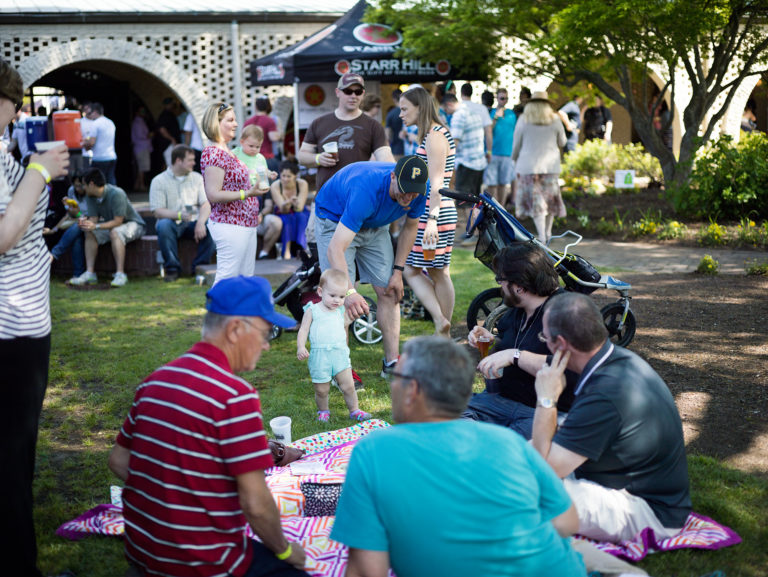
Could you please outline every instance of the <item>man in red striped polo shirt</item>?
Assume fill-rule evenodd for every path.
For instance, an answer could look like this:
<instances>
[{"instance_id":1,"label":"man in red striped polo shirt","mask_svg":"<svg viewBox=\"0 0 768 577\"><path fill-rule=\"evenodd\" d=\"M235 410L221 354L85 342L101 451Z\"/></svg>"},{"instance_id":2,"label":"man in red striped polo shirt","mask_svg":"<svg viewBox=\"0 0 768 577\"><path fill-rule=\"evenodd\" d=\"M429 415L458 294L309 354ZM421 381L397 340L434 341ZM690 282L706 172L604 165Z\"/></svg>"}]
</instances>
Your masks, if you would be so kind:
<instances>
[{"instance_id":1,"label":"man in red striped polo shirt","mask_svg":"<svg viewBox=\"0 0 768 577\"><path fill-rule=\"evenodd\" d=\"M264 430L258 391L234 373L253 371L263 351L270 349L268 340L272 323L287 328L295 325L295 320L275 312L268 281L260 277L238 277L223 280L208 292L201 339L187 353L151 374L137 389L134 402L116 440L108 465L124 482L125 549L128 560L148 576L209 577L302 576L305 554L299 543L289 543L282 532L278 510L265 482L264 470L274 465ZM246 521L262 542L250 541L244 532Z\"/></svg>"}]
</instances>

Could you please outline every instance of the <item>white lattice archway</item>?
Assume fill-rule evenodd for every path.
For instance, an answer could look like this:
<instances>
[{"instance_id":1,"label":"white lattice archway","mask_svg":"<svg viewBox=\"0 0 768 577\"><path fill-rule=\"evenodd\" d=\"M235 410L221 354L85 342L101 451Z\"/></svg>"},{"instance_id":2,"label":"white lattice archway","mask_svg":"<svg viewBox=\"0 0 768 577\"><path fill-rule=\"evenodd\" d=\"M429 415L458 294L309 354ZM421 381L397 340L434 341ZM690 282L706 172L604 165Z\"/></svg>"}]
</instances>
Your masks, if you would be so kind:
<instances>
[{"instance_id":1,"label":"white lattice archway","mask_svg":"<svg viewBox=\"0 0 768 577\"><path fill-rule=\"evenodd\" d=\"M51 46L38 51L21 62L18 69L26 88L47 74L67 65L88 60L102 60L115 61L134 66L158 78L166 84L198 122L202 117L208 102L208 97L188 73L172 62L156 52L126 41L110 39L90 39L73 41L63 44Z\"/></svg>"}]
</instances>

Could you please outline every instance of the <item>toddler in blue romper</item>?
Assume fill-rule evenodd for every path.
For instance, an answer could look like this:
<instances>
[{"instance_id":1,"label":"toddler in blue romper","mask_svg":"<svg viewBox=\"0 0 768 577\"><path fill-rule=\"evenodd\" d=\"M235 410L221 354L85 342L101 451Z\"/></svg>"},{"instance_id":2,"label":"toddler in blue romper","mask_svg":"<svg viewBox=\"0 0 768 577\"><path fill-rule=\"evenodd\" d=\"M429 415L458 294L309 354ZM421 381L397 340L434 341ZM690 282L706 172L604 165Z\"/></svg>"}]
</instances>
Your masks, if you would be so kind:
<instances>
[{"instance_id":1,"label":"toddler in blue romper","mask_svg":"<svg viewBox=\"0 0 768 577\"><path fill-rule=\"evenodd\" d=\"M335 378L342 393L351 419L361 421L371 418L370 414L360 410L353 380L347 336L348 321L346 321L345 308L343 304L346 292L346 278L344 274L333 269L327 269L321 276L318 291L321 301L307 306L302 321L297 337L297 359L302 360L309 359L308 366L315 391L318 420L325 423L330 419L329 396L331 379ZM307 337L310 342L310 353L306 348Z\"/></svg>"}]
</instances>

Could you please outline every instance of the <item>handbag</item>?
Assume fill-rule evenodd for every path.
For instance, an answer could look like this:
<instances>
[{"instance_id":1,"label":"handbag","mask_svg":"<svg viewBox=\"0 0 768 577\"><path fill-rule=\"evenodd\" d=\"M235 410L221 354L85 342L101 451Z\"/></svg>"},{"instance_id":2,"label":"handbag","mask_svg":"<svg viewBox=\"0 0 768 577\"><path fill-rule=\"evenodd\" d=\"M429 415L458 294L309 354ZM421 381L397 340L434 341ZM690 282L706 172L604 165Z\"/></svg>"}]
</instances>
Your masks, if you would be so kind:
<instances>
[{"instance_id":1,"label":"handbag","mask_svg":"<svg viewBox=\"0 0 768 577\"><path fill-rule=\"evenodd\" d=\"M272 453L272 455L275 465L282 467L300 459L305 453L303 450L285 445L283 443L273 439L268 439L268 445Z\"/></svg>"}]
</instances>

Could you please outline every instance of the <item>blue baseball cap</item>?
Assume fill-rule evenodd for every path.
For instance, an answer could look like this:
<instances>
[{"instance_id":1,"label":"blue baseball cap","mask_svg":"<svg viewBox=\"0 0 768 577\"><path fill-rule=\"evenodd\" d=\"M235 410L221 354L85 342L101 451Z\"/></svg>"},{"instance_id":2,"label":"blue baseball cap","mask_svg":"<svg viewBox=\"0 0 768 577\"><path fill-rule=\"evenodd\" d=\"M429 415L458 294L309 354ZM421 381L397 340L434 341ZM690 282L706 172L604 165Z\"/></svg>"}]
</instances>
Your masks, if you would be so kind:
<instances>
[{"instance_id":1,"label":"blue baseball cap","mask_svg":"<svg viewBox=\"0 0 768 577\"><path fill-rule=\"evenodd\" d=\"M260 317L266 321L284 328L289 328L296 325L296 321L292 318L275 312L271 287L268 281L261 277L239 276L222 280L207 292L206 310L222 315L235 316Z\"/></svg>"}]
</instances>

